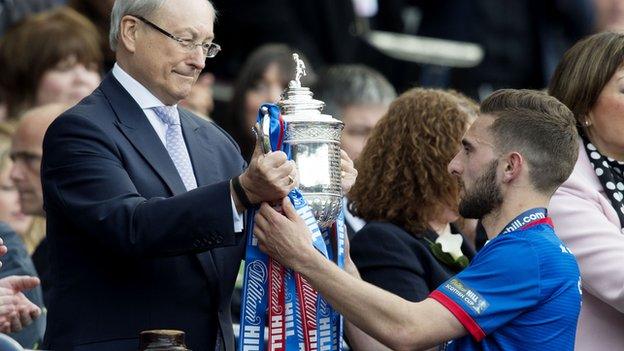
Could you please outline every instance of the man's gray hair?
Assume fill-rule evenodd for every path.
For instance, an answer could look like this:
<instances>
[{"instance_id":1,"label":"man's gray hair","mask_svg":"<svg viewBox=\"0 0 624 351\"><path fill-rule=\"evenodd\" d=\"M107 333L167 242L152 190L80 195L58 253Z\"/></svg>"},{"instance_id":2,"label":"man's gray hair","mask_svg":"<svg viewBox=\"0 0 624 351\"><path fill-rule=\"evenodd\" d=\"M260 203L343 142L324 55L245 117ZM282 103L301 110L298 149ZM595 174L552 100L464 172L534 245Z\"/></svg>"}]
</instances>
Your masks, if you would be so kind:
<instances>
[{"instance_id":1,"label":"man's gray hair","mask_svg":"<svg viewBox=\"0 0 624 351\"><path fill-rule=\"evenodd\" d=\"M150 16L150 15L164 4L165 0L116 0L111 13L111 20L109 36L109 41L111 49L115 52L118 43L121 20L125 15L134 15L146 18Z\"/></svg>"},{"instance_id":2,"label":"man's gray hair","mask_svg":"<svg viewBox=\"0 0 624 351\"><path fill-rule=\"evenodd\" d=\"M358 105L384 105L388 106L396 97L396 92L394 88L383 75L371 68L364 65L352 64L346 64L344 65L334 65L322 72L317 81L318 83L314 90L315 98L324 101L326 105L323 112L332 115L336 118L341 118L343 109L349 106Z\"/></svg>"}]
</instances>

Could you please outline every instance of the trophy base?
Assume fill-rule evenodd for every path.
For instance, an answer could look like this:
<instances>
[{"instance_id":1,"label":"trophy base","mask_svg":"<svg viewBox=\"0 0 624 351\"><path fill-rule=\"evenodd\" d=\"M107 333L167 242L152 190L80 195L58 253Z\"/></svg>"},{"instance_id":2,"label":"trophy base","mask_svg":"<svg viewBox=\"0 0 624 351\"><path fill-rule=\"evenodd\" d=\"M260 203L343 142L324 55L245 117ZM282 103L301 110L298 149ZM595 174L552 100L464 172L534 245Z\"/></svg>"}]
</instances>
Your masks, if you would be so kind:
<instances>
[{"instance_id":1,"label":"trophy base","mask_svg":"<svg viewBox=\"0 0 624 351\"><path fill-rule=\"evenodd\" d=\"M318 193L301 191L302 192L316 219L318 224L321 228L326 228L331 226L335 221L342 206L342 196L324 193Z\"/></svg>"}]
</instances>

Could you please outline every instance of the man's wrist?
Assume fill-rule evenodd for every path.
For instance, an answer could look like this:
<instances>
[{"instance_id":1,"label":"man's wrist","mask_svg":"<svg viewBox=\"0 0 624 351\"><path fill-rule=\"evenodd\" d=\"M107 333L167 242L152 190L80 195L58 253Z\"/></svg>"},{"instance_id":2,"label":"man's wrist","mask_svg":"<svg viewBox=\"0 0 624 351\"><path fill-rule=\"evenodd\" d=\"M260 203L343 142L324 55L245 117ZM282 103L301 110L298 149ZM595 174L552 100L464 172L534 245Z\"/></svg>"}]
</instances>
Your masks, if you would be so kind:
<instances>
[{"instance_id":1,"label":"man's wrist","mask_svg":"<svg viewBox=\"0 0 624 351\"><path fill-rule=\"evenodd\" d=\"M241 175L233 178L230 182L230 187L233 192L237 209L239 208L239 205L246 209L253 207L253 203L250 200L242 184L240 178L243 176Z\"/></svg>"},{"instance_id":2,"label":"man's wrist","mask_svg":"<svg viewBox=\"0 0 624 351\"><path fill-rule=\"evenodd\" d=\"M311 275L322 270L323 266L327 260L325 257L312 246L311 246L304 251L299 253L296 257L297 263L293 265L294 270L299 272L308 278L312 279Z\"/></svg>"},{"instance_id":3,"label":"man's wrist","mask_svg":"<svg viewBox=\"0 0 624 351\"><path fill-rule=\"evenodd\" d=\"M262 200L258 198L258 197L254 191L253 187L250 187L249 182L250 175L248 174L248 170L244 171L239 177L240 184L246 195L249 200L254 206L259 204Z\"/></svg>"},{"instance_id":4,"label":"man's wrist","mask_svg":"<svg viewBox=\"0 0 624 351\"><path fill-rule=\"evenodd\" d=\"M349 258L345 260L344 269L348 274L356 278L361 279L359 272L353 261L352 261L350 257Z\"/></svg>"},{"instance_id":5,"label":"man's wrist","mask_svg":"<svg viewBox=\"0 0 624 351\"><path fill-rule=\"evenodd\" d=\"M245 211L245 209L243 205L238 198L232 184L232 180L231 179L229 183L230 195L235 208L236 212L241 213Z\"/></svg>"}]
</instances>

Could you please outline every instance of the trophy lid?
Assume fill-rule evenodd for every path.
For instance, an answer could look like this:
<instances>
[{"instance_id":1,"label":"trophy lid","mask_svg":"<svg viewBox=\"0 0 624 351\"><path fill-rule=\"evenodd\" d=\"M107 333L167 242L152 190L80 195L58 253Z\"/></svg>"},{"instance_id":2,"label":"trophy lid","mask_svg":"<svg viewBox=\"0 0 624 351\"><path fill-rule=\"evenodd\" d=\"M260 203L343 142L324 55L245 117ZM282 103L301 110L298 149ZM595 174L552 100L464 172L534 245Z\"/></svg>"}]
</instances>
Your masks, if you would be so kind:
<instances>
[{"instance_id":1,"label":"trophy lid","mask_svg":"<svg viewBox=\"0 0 624 351\"><path fill-rule=\"evenodd\" d=\"M295 79L290 81L288 87L283 93L281 99L277 104L280 108L283 115L288 115L292 119L331 119L331 116L320 114L325 104L321 101L313 98L313 94L309 88L301 86L300 78L306 75L306 70L304 62L299 58L298 54L293 53L293 58L296 64L296 74Z\"/></svg>"}]
</instances>

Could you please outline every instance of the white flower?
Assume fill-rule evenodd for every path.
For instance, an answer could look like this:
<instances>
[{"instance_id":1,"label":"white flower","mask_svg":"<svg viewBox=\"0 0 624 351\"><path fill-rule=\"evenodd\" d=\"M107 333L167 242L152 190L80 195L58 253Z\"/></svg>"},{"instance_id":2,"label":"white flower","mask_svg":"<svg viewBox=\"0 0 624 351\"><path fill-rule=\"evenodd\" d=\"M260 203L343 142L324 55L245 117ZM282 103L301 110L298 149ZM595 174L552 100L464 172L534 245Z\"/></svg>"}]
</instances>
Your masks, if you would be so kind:
<instances>
[{"instance_id":1,"label":"white flower","mask_svg":"<svg viewBox=\"0 0 624 351\"><path fill-rule=\"evenodd\" d=\"M459 234L455 234L448 232L439 235L435 242L440 244L443 252L450 254L453 259L456 260L463 256L463 251L462 253L461 246L463 241L463 237Z\"/></svg>"}]
</instances>

